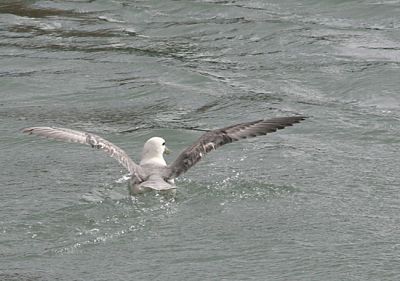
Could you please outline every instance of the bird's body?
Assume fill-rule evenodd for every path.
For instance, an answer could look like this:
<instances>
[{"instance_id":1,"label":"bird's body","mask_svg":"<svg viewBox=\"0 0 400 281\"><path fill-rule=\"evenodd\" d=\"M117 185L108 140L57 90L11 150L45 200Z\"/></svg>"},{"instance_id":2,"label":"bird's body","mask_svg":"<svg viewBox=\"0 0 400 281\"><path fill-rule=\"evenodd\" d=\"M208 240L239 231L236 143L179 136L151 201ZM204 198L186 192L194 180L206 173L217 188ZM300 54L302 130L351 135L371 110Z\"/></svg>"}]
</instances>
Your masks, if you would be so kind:
<instances>
[{"instance_id":1,"label":"bird's body","mask_svg":"<svg viewBox=\"0 0 400 281\"><path fill-rule=\"evenodd\" d=\"M158 137L153 137L144 144L141 160L138 165L119 147L94 134L62 128L40 127L33 127L22 130L25 133L32 134L63 141L75 142L85 144L104 151L116 160L130 172L131 178L129 185L129 192L133 195L153 190L160 191L174 191L176 187L174 183L174 179L185 172L199 161L209 152L225 144L242 139L267 134L294 124L306 119L302 116L295 116L293 117L284 117L243 123L219 129L209 131L204 134L191 146L186 149L179 155L175 161L168 165L162 155L169 152L165 145L165 139Z\"/></svg>"}]
</instances>

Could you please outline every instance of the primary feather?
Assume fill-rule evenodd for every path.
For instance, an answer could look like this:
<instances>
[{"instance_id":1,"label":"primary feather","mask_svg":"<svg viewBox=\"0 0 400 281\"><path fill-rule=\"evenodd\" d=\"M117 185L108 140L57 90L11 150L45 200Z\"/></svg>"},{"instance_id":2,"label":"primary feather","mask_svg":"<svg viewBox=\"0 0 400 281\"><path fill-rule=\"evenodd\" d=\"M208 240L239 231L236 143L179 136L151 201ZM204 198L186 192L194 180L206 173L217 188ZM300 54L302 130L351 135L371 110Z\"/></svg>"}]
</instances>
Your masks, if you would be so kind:
<instances>
[{"instance_id":1,"label":"primary feather","mask_svg":"<svg viewBox=\"0 0 400 281\"><path fill-rule=\"evenodd\" d=\"M133 175L139 179L139 180L143 180L145 176L143 172L141 167L134 162L127 154L124 150L97 135L85 132L78 131L64 128L40 127L31 127L23 130L24 133L32 134L44 137L62 141L70 142L79 143L91 146L93 148L100 149L107 153L107 154L115 159Z\"/></svg>"},{"instance_id":2,"label":"primary feather","mask_svg":"<svg viewBox=\"0 0 400 281\"><path fill-rule=\"evenodd\" d=\"M188 170L198 162L209 152L216 149L221 146L241 139L259 136L260 135L264 135L297 123L307 118L303 116L295 116L293 117L283 117L264 120L260 120L238 124L223 128L210 131L202 135L194 144L183 151L178 157L169 167L169 172L167 176L169 178L173 178L177 177Z\"/></svg>"}]
</instances>

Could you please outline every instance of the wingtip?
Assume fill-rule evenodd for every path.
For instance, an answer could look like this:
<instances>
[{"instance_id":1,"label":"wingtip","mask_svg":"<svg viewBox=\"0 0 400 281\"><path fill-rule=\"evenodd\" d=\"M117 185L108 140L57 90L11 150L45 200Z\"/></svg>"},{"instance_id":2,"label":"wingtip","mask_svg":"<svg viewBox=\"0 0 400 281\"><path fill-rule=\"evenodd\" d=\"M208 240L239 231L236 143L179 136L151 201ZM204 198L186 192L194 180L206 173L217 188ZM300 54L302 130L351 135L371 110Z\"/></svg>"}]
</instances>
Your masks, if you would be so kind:
<instances>
[{"instance_id":1,"label":"wingtip","mask_svg":"<svg viewBox=\"0 0 400 281\"><path fill-rule=\"evenodd\" d=\"M29 127L31 128L25 128L20 131L23 133L32 134L33 128Z\"/></svg>"},{"instance_id":2,"label":"wingtip","mask_svg":"<svg viewBox=\"0 0 400 281\"><path fill-rule=\"evenodd\" d=\"M297 123L298 123L305 120L309 118L309 116L301 115L295 116L297 115L291 117L296 119L294 119L296 124Z\"/></svg>"}]
</instances>

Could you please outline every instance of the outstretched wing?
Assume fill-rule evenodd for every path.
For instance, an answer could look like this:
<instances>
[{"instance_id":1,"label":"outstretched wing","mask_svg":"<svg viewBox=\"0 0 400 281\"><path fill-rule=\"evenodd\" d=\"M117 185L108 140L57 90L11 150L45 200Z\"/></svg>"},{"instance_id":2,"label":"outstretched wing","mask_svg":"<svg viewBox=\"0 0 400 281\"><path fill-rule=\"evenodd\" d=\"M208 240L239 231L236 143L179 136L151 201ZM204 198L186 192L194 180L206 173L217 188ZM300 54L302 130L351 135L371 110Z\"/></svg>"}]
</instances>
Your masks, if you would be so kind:
<instances>
[{"instance_id":1,"label":"outstretched wing","mask_svg":"<svg viewBox=\"0 0 400 281\"><path fill-rule=\"evenodd\" d=\"M106 140L94 134L63 128L41 127L33 127L27 128L21 132L31 134L62 141L78 143L89 145L93 148L101 149L107 153L107 154L115 159L131 173L141 181L144 179L144 174L141 167L134 162L126 153L126 152L117 146Z\"/></svg>"},{"instance_id":2,"label":"outstretched wing","mask_svg":"<svg viewBox=\"0 0 400 281\"><path fill-rule=\"evenodd\" d=\"M204 134L191 146L184 150L168 168L168 173L166 178L174 178L185 172L203 158L205 154L223 145L246 138L254 137L267 134L294 124L298 123L306 118L305 116L296 116L292 117L287 117L275 118L267 120L259 120L235 125L220 129L210 131Z\"/></svg>"}]
</instances>

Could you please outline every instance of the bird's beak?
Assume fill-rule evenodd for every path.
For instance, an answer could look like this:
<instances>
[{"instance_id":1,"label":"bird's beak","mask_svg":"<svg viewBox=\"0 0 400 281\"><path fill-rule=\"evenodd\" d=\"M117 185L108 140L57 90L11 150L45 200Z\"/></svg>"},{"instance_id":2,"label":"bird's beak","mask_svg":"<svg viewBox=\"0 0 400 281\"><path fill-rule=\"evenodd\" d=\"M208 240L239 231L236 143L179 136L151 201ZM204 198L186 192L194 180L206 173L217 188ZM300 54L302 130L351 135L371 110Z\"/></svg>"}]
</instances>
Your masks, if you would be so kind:
<instances>
[{"instance_id":1,"label":"bird's beak","mask_svg":"<svg viewBox=\"0 0 400 281\"><path fill-rule=\"evenodd\" d=\"M166 147L165 146L164 154L168 155L169 154L171 153L171 150Z\"/></svg>"}]
</instances>

